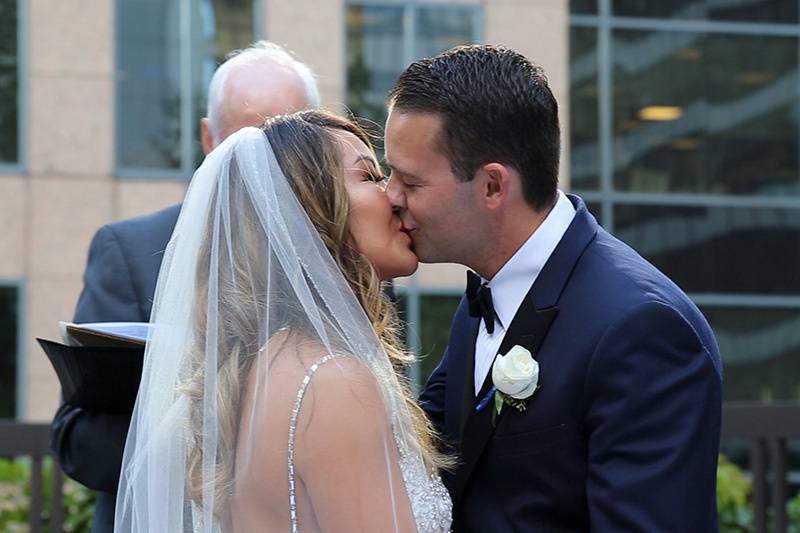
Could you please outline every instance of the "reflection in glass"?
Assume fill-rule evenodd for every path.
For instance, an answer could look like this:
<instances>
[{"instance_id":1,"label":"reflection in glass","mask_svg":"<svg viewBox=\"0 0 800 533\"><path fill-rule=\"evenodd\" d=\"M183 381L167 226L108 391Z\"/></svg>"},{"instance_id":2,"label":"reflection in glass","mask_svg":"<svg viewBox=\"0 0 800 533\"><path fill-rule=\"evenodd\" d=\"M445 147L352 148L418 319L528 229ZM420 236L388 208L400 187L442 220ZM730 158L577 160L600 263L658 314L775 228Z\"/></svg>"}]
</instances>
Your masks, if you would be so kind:
<instances>
[{"instance_id":1,"label":"reflection in glass","mask_svg":"<svg viewBox=\"0 0 800 533\"><path fill-rule=\"evenodd\" d=\"M688 293L728 293L774 295L800 295L800 210L789 209L683 206L617 205L614 210L615 234L649 260Z\"/></svg>"},{"instance_id":2,"label":"reflection in glass","mask_svg":"<svg viewBox=\"0 0 800 533\"><path fill-rule=\"evenodd\" d=\"M200 159L198 122L205 114L205 99L209 81L217 66L230 51L244 47L253 41L253 5L251 0L205 0L189 3L192 8L188 22L191 29L190 42L182 43L180 35L181 16L180 3L166 0L141 0L137 2L118 2L117 103L118 166L141 169L191 169ZM182 87L187 84L192 88L189 109L192 131L183 133L191 136L194 153L185 155L181 149L181 130L188 117L183 117ZM191 65L182 65L182 47L191 50Z\"/></svg>"},{"instance_id":3,"label":"reflection in glass","mask_svg":"<svg viewBox=\"0 0 800 533\"><path fill-rule=\"evenodd\" d=\"M473 7L434 6L414 8L416 35L405 35L403 21L405 10L412 8L399 6L372 6L350 5L347 10L347 104L353 115L367 119L377 130L382 130L386 117L386 97L406 65L406 41L414 44L414 58L431 56L460 44L468 44L474 42L477 32Z\"/></svg>"},{"instance_id":4,"label":"reflection in glass","mask_svg":"<svg viewBox=\"0 0 800 533\"><path fill-rule=\"evenodd\" d=\"M161 0L142 0L138 2L117 2L118 15L117 78L118 165L127 167L165 169L176 169L181 167L179 142L180 132L180 80L178 30L178 3Z\"/></svg>"},{"instance_id":5,"label":"reflection in glass","mask_svg":"<svg viewBox=\"0 0 800 533\"><path fill-rule=\"evenodd\" d=\"M724 401L792 400L800 400L800 309L787 309L704 306L702 310L714 330L722 354L724 369Z\"/></svg>"},{"instance_id":6,"label":"reflection in glass","mask_svg":"<svg viewBox=\"0 0 800 533\"><path fill-rule=\"evenodd\" d=\"M591 14L597 14L597 0L570 0L569 4L570 6L570 13L576 15Z\"/></svg>"},{"instance_id":7,"label":"reflection in glass","mask_svg":"<svg viewBox=\"0 0 800 533\"><path fill-rule=\"evenodd\" d=\"M612 11L614 15L619 16L658 18L668 18L698 20L708 20L750 22L788 23L798 23L798 0L675 0L663 1L641 0L612 0Z\"/></svg>"},{"instance_id":8,"label":"reflection in glass","mask_svg":"<svg viewBox=\"0 0 800 533\"><path fill-rule=\"evenodd\" d=\"M0 163L16 163L18 159L18 58L17 39L17 0L0 0Z\"/></svg>"},{"instance_id":9,"label":"reflection in glass","mask_svg":"<svg viewBox=\"0 0 800 533\"><path fill-rule=\"evenodd\" d=\"M403 8L399 6L367 6L349 5L347 11L347 104L353 114L373 122L382 129L386 115L385 105L388 92L395 84L397 77L404 67L403 32Z\"/></svg>"},{"instance_id":10,"label":"reflection in glass","mask_svg":"<svg viewBox=\"0 0 800 533\"><path fill-rule=\"evenodd\" d=\"M652 192L669 192L750 195L798 195L800 191L798 164L798 102L797 39L784 37L623 30L613 33L614 120L614 179L617 190Z\"/></svg>"},{"instance_id":11,"label":"reflection in glass","mask_svg":"<svg viewBox=\"0 0 800 533\"><path fill-rule=\"evenodd\" d=\"M15 418L16 414L17 371L18 307L18 290L14 287L0 287L0 419Z\"/></svg>"},{"instance_id":12,"label":"reflection in glass","mask_svg":"<svg viewBox=\"0 0 800 533\"><path fill-rule=\"evenodd\" d=\"M597 190L599 186L599 171L598 81L597 28L572 27L570 33L570 169L572 188L578 190Z\"/></svg>"},{"instance_id":13,"label":"reflection in glass","mask_svg":"<svg viewBox=\"0 0 800 533\"><path fill-rule=\"evenodd\" d=\"M414 40L416 57L430 57L458 45L473 44L476 34L474 11L470 8L446 7L420 7L417 11L416 31L417 33Z\"/></svg>"}]
</instances>

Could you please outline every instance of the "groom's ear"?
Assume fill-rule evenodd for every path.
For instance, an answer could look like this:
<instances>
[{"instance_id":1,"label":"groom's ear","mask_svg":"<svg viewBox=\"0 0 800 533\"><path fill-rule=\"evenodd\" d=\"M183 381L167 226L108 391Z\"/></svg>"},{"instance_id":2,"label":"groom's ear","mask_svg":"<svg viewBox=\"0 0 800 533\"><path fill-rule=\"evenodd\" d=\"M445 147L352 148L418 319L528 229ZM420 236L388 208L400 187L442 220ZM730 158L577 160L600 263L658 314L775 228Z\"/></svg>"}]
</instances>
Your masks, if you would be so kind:
<instances>
[{"instance_id":1,"label":"groom's ear","mask_svg":"<svg viewBox=\"0 0 800 533\"><path fill-rule=\"evenodd\" d=\"M493 162L484 165L479 168L476 174L476 179L481 180L481 185L484 203L488 209L493 210L497 209L503 205L507 200L511 191L512 183L512 170L508 166L501 163Z\"/></svg>"}]
</instances>

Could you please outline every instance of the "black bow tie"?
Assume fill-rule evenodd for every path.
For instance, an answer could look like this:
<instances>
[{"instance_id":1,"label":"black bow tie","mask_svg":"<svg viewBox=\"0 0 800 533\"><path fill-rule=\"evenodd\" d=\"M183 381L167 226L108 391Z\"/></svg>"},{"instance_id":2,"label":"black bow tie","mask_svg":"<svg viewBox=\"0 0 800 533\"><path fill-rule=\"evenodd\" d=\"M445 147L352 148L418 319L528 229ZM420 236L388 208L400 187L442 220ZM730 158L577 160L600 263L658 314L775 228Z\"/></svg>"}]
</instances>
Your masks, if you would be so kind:
<instances>
[{"instance_id":1,"label":"black bow tie","mask_svg":"<svg viewBox=\"0 0 800 533\"><path fill-rule=\"evenodd\" d=\"M483 319L488 333L493 335L494 329L495 311L489 286L481 283L481 278L473 272L467 271L467 286L466 293L469 304L469 312L470 316Z\"/></svg>"}]
</instances>

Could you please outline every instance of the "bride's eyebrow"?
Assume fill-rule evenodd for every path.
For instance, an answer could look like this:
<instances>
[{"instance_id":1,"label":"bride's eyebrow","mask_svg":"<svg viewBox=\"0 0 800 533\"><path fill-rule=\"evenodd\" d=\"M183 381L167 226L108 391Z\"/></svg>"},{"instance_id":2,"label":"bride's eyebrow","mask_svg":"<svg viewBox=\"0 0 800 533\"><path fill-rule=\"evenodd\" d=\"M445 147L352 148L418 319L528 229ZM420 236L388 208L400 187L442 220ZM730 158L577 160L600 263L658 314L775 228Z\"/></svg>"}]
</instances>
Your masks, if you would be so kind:
<instances>
[{"instance_id":1,"label":"bride's eyebrow","mask_svg":"<svg viewBox=\"0 0 800 533\"><path fill-rule=\"evenodd\" d=\"M364 154L356 158L356 159L353 164L356 165L362 161L366 161L370 163L372 167L379 168L374 158L370 155L368 155Z\"/></svg>"}]
</instances>

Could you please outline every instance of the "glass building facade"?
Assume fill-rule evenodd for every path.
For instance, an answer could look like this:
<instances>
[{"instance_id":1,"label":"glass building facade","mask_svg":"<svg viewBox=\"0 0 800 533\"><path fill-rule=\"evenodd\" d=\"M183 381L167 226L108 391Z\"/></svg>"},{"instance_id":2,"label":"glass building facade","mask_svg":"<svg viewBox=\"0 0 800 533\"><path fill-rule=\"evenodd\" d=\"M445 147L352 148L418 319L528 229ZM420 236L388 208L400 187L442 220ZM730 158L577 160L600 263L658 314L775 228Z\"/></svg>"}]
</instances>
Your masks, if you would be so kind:
<instances>
[{"instance_id":1,"label":"glass building facade","mask_svg":"<svg viewBox=\"0 0 800 533\"><path fill-rule=\"evenodd\" d=\"M570 158L572 191L586 199L599 222L666 273L695 300L709 320L717 336L725 363L725 400L800 400L800 207L800 133L799 25L797 1L752 0L655 2L604 0L596 2L574 1L571 5L570 54Z\"/></svg>"}]
</instances>

